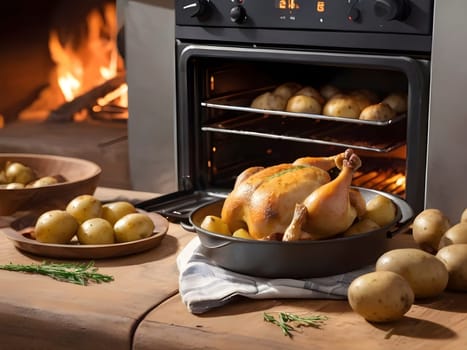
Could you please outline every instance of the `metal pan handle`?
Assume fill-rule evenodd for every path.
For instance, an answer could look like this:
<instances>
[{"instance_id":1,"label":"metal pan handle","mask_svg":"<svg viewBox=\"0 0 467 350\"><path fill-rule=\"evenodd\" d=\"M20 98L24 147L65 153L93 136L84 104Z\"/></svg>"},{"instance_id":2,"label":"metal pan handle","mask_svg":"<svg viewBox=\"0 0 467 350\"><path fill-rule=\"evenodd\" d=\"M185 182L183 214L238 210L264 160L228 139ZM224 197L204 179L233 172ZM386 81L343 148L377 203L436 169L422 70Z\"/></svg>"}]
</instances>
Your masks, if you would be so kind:
<instances>
[{"instance_id":1,"label":"metal pan handle","mask_svg":"<svg viewBox=\"0 0 467 350\"><path fill-rule=\"evenodd\" d=\"M207 248L208 249L214 249L226 246L230 244L231 242L227 240L219 240L214 237L209 236L209 235L202 232L198 232L194 226L182 220L179 224L187 231L197 233L202 243L203 247Z\"/></svg>"},{"instance_id":2,"label":"metal pan handle","mask_svg":"<svg viewBox=\"0 0 467 350\"><path fill-rule=\"evenodd\" d=\"M196 230L194 226L189 223L185 221L180 221L179 223L181 227L187 231L191 232L195 232L196 234Z\"/></svg>"},{"instance_id":3,"label":"metal pan handle","mask_svg":"<svg viewBox=\"0 0 467 350\"><path fill-rule=\"evenodd\" d=\"M230 245L233 241L226 239L218 239L215 237L201 233L197 234L199 235L200 240L203 247L209 249L215 249L223 247Z\"/></svg>"}]
</instances>

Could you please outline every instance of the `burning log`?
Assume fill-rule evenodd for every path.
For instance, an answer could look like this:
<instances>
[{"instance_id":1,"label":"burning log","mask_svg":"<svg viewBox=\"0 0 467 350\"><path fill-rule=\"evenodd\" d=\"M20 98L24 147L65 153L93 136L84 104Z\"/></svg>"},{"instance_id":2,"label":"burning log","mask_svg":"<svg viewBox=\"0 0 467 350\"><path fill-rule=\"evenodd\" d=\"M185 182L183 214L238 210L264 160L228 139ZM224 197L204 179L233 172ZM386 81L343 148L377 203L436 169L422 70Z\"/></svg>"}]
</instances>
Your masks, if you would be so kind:
<instances>
[{"instance_id":1,"label":"burning log","mask_svg":"<svg viewBox=\"0 0 467 350\"><path fill-rule=\"evenodd\" d=\"M90 109L96 102L100 98L115 90L125 83L125 75L120 75L115 77L79 96L75 98L71 101L63 104L58 108L50 112L47 118L47 121L54 122L68 122L73 121L74 115L84 109Z\"/></svg>"}]
</instances>

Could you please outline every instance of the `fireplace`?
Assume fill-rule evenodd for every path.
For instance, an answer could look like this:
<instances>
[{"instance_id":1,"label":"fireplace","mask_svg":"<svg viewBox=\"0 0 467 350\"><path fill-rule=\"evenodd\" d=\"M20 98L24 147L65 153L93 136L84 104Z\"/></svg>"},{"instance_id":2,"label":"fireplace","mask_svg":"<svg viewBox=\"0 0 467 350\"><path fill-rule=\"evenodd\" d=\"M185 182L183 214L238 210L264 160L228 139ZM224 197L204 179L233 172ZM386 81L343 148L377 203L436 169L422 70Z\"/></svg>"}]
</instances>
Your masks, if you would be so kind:
<instances>
[{"instance_id":1,"label":"fireplace","mask_svg":"<svg viewBox=\"0 0 467 350\"><path fill-rule=\"evenodd\" d=\"M22 0L14 2L1 2L0 26L3 33L9 33L0 44L0 74L3 86L0 101L0 152L59 154L93 160L103 168L100 186L131 188L128 165L127 121L128 116L125 69L122 54L118 49L117 41L118 27L115 0L89 0L77 2L58 0L43 2Z\"/></svg>"}]
</instances>

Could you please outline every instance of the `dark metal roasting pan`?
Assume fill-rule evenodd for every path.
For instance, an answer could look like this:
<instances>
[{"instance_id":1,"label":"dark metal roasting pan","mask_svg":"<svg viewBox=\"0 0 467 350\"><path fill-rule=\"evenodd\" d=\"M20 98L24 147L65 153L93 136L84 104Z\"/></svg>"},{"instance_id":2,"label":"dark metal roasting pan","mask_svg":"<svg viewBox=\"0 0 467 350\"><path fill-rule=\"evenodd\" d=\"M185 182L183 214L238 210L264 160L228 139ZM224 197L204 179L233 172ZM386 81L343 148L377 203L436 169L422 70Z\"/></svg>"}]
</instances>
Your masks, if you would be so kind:
<instances>
[{"instance_id":1,"label":"dark metal roasting pan","mask_svg":"<svg viewBox=\"0 0 467 350\"><path fill-rule=\"evenodd\" d=\"M200 227L202 221L206 215L220 215L223 199L202 205L192 211L189 217L191 226L183 225L186 229L194 231L198 234L201 244L202 251L214 264L229 270L253 276L271 278L306 278L330 276L361 268L375 263L378 257L389 249L389 244L392 236L405 230L413 217L413 210L406 201L394 195L375 190L355 187L359 189L367 202L378 194L388 197L397 205L397 218L390 224L382 228L355 236L345 237L338 237L316 241L296 241L292 242L248 240L213 233L205 230Z\"/></svg>"}]
</instances>

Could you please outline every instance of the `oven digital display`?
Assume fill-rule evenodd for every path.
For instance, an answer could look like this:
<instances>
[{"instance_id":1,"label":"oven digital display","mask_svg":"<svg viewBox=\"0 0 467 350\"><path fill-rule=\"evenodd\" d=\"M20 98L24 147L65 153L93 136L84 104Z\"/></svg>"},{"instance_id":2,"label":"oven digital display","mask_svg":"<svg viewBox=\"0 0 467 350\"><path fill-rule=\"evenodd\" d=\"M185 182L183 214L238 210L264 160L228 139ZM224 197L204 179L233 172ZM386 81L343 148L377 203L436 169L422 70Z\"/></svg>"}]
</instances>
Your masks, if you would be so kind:
<instances>
[{"instance_id":1,"label":"oven digital display","mask_svg":"<svg viewBox=\"0 0 467 350\"><path fill-rule=\"evenodd\" d=\"M275 7L282 10L296 10L300 9L300 3L294 0L276 0L275 3ZM322 0L318 0L317 2L316 0L316 12L321 13L325 12L326 5L326 1Z\"/></svg>"},{"instance_id":2,"label":"oven digital display","mask_svg":"<svg viewBox=\"0 0 467 350\"><path fill-rule=\"evenodd\" d=\"M322 13L326 11L325 10L326 5L325 1L317 1L316 6L316 10L318 13Z\"/></svg>"},{"instance_id":3,"label":"oven digital display","mask_svg":"<svg viewBox=\"0 0 467 350\"><path fill-rule=\"evenodd\" d=\"M276 8L280 9L291 10L295 10L300 8L300 6L298 2L294 0L276 0L275 5L276 3Z\"/></svg>"}]
</instances>

